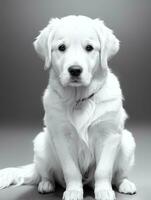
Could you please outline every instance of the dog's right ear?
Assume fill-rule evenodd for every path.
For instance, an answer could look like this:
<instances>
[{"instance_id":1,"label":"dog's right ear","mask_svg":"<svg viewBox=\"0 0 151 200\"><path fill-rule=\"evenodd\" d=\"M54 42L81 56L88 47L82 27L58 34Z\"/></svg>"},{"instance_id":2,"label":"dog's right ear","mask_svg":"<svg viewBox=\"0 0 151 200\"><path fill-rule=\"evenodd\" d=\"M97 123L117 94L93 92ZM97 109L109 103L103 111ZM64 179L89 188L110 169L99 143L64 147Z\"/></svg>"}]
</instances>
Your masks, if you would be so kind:
<instances>
[{"instance_id":1,"label":"dog's right ear","mask_svg":"<svg viewBox=\"0 0 151 200\"><path fill-rule=\"evenodd\" d=\"M44 29L40 31L40 33L37 37L35 41L33 43L35 49L39 56L43 59L45 63L44 68L47 69L50 67L51 63L51 41L54 34L55 27L56 27L60 20L57 18L53 18L55 19L51 19L49 23Z\"/></svg>"}]
</instances>

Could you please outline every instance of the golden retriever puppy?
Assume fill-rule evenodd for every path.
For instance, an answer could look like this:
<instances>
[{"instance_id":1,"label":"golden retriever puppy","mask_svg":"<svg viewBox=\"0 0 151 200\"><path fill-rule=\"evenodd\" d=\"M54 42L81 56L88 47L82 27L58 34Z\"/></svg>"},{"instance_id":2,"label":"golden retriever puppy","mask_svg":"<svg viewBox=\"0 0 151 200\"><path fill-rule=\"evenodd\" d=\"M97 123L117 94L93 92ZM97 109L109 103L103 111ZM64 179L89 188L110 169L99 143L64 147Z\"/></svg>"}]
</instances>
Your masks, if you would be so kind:
<instances>
[{"instance_id":1,"label":"golden retriever puppy","mask_svg":"<svg viewBox=\"0 0 151 200\"><path fill-rule=\"evenodd\" d=\"M111 185L115 185L121 193L135 194L136 190L135 184L128 180L127 176L130 169L134 162L135 141L130 132L124 128L125 121L127 117L122 101L122 93L118 79L111 71L108 66L108 59L115 55L119 49L119 41L110 29L99 19L93 19L83 16L68 16L60 19L51 19L49 23L40 33L34 43L35 50L45 62L45 68L50 68L49 82L43 97L43 104L45 112L44 121L45 129L34 139L34 159L33 164L25 166L21 168L8 168L0 171L0 188L4 188L12 184L38 184L38 191L42 193L46 193L54 191L56 182L66 188L62 199L69 200L79 200L83 199L83 184L88 184L94 188L95 200L115 200L115 194Z\"/></svg>"}]
</instances>

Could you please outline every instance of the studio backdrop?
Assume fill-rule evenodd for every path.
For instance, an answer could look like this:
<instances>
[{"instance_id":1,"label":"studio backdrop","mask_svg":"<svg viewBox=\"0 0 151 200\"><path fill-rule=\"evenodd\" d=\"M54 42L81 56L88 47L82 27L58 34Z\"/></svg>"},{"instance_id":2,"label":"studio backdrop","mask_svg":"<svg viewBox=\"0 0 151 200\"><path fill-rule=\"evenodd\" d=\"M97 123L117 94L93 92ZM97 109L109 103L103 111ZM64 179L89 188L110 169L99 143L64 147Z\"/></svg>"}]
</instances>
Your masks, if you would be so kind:
<instances>
[{"instance_id":1,"label":"studio backdrop","mask_svg":"<svg viewBox=\"0 0 151 200\"><path fill-rule=\"evenodd\" d=\"M0 48L1 52L0 67L0 122L26 121L27 122L41 122L44 114L41 102L44 88L46 87L48 79L48 71L44 71L43 67L43 63L38 57L35 52L32 44L35 38L39 34L39 30L43 29L47 24L50 18L57 17L62 17L68 15L85 15L94 18L99 18L105 21L105 24L113 30L120 41L120 50L110 63L110 67L119 78L125 99L124 106L130 116L132 121L139 120L147 121L151 119L151 94L150 90L151 84L151 30L150 22L151 18L151 1L147 0L136 0L130 1L120 0L112 1L108 0L104 1L96 0L95 1L79 0L74 1L68 0L58 1L60 0L12 0L1 0L1 12Z\"/></svg>"}]
</instances>

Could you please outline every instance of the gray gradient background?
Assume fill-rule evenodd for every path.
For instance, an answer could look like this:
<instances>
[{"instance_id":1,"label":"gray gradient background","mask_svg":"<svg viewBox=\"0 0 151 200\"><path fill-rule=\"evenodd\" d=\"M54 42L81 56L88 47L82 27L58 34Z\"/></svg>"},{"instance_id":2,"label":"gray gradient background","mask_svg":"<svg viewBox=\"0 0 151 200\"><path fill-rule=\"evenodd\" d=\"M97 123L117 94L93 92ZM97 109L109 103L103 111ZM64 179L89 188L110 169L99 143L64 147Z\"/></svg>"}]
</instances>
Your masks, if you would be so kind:
<instances>
[{"instance_id":1,"label":"gray gradient background","mask_svg":"<svg viewBox=\"0 0 151 200\"><path fill-rule=\"evenodd\" d=\"M134 196L118 195L118 199L122 200L127 199L147 200L151 195L150 191L151 167L150 155L151 133L151 127L150 123L151 117L151 94L150 90L151 82L151 22L151 0L106 0L102 1L98 0L94 1L82 0L42 0L1 0L0 13L0 19L1 23L0 30L0 168L25 164L30 162L32 158L32 145L31 141L37 133L42 127L43 110L41 101L41 97L48 81L48 72L43 70L43 62L39 59L34 50L32 43L38 32L46 26L50 18L55 17L60 17L71 14L79 14L86 15L93 18L99 18L105 21L106 25L113 29L116 35L121 42L121 47L119 52L110 63L112 70L118 75L125 98L124 105L130 117L127 126L132 130L136 140L137 145L136 156L136 165L131 175L139 189L138 194ZM62 192L61 188L56 196L46 195L42 196L38 194L35 188L26 186L19 188L11 188L0 192L0 199L22 200L27 199L52 199L60 199ZM90 196L88 191L87 196ZM88 197L85 199L92 199Z\"/></svg>"},{"instance_id":2,"label":"gray gradient background","mask_svg":"<svg viewBox=\"0 0 151 200\"><path fill-rule=\"evenodd\" d=\"M151 83L151 65L150 67L151 59L151 0L115 0L106 0L102 1L98 0L94 1L82 0L78 0L74 1L70 0L65 0L61 1L57 0L11 0L3 0L1 3L1 17L2 22L1 27L0 47L2 55L0 61L0 119L4 121L13 120L35 120L39 122L42 119L43 113L41 102L41 97L46 86L48 77L48 73L43 71L43 64L34 51L32 44L33 40L37 36L39 31L47 25L49 19L53 17L60 17L71 14L80 14L89 16L93 18L99 17L104 20L107 25L114 30L116 35L121 42L121 48L119 52L110 63L110 65L114 72L119 76L125 99L124 105L132 120L151 120L151 109L150 105L151 99L150 89Z\"/></svg>"}]
</instances>

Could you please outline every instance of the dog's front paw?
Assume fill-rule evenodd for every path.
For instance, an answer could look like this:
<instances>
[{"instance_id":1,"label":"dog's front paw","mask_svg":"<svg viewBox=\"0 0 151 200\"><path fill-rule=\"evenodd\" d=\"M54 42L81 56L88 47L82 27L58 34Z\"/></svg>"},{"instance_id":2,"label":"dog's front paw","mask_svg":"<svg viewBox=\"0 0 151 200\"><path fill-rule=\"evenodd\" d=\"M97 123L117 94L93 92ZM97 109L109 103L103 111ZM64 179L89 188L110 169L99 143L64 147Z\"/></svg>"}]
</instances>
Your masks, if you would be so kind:
<instances>
[{"instance_id":1,"label":"dog's front paw","mask_svg":"<svg viewBox=\"0 0 151 200\"><path fill-rule=\"evenodd\" d=\"M128 180L129 179L124 179L120 185L119 186L119 191L120 193L129 194L135 194L136 192L136 188L135 184Z\"/></svg>"},{"instance_id":2,"label":"dog's front paw","mask_svg":"<svg viewBox=\"0 0 151 200\"><path fill-rule=\"evenodd\" d=\"M63 194L63 200L82 200L83 198L83 190L82 189L78 190L74 190L73 188L73 190L69 190L67 189Z\"/></svg>"},{"instance_id":3,"label":"dog's front paw","mask_svg":"<svg viewBox=\"0 0 151 200\"><path fill-rule=\"evenodd\" d=\"M101 189L96 191L95 192L95 199L98 200L115 200L116 199L115 194L115 192L111 189Z\"/></svg>"},{"instance_id":4,"label":"dog's front paw","mask_svg":"<svg viewBox=\"0 0 151 200\"><path fill-rule=\"evenodd\" d=\"M43 194L50 193L50 192L54 192L55 189L54 184L49 181L41 181L38 186L38 191Z\"/></svg>"},{"instance_id":5,"label":"dog's front paw","mask_svg":"<svg viewBox=\"0 0 151 200\"><path fill-rule=\"evenodd\" d=\"M100 182L102 183L97 184L97 187L95 187L95 192L94 190L95 195L95 199L98 200L114 200L116 199L115 194L115 193L112 188L110 184L105 182Z\"/></svg>"}]
</instances>

